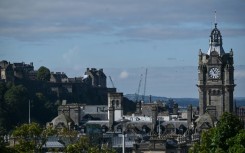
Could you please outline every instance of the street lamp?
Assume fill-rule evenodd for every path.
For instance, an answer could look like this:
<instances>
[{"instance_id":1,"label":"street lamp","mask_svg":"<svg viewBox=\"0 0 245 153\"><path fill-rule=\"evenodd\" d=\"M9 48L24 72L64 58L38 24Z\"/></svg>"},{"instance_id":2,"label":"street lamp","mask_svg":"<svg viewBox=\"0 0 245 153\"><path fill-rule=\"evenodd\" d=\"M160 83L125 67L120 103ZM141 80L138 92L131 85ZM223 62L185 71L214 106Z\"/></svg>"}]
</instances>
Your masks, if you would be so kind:
<instances>
[{"instance_id":1,"label":"street lamp","mask_svg":"<svg viewBox=\"0 0 245 153\"><path fill-rule=\"evenodd\" d=\"M119 121L122 125L122 153L125 153L125 123L129 122L131 120L125 119L124 117L120 120Z\"/></svg>"}]
</instances>

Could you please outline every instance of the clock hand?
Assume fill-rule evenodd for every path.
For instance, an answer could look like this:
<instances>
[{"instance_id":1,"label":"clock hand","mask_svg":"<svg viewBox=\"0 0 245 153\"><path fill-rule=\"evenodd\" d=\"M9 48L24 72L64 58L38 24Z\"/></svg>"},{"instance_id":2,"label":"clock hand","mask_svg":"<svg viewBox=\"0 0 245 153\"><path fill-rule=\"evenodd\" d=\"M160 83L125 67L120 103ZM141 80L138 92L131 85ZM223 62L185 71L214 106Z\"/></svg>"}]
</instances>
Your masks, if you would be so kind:
<instances>
[{"instance_id":1,"label":"clock hand","mask_svg":"<svg viewBox=\"0 0 245 153\"><path fill-rule=\"evenodd\" d=\"M217 70L218 69L213 69L215 74L216 74Z\"/></svg>"}]
</instances>

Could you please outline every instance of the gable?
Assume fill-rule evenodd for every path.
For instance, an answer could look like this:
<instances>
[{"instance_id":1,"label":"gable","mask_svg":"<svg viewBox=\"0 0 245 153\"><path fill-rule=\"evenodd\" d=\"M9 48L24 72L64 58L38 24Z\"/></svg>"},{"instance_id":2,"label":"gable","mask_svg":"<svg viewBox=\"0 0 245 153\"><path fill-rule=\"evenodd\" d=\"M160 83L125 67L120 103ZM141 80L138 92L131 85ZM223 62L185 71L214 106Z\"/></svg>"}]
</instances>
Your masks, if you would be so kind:
<instances>
[{"instance_id":1,"label":"gable","mask_svg":"<svg viewBox=\"0 0 245 153\"><path fill-rule=\"evenodd\" d=\"M198 128L203 129L210 129L212 126L207 122L205 122Z\"/></svg>"}]
</instances>

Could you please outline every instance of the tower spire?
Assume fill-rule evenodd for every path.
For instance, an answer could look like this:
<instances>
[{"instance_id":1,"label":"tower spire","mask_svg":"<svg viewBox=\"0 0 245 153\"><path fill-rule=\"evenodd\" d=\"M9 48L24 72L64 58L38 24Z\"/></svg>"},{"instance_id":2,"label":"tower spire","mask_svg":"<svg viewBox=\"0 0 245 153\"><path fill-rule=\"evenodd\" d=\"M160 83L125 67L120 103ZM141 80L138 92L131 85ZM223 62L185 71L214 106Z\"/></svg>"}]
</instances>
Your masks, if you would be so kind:
<instances>
[{"instance_id":1,"label":"tower spire","mask_svg":"<svg viewBox=\"0 0 245 153\"><path fill-rule=\"evenodd\" d=\"M209 47L207 55L208 54L209 56L212 51L216 51L220 56L224 54L225 53L223 48L222 45L222 37L221 33L217 27L216 13L216 9L215 12L214 16L215 20L215 28L211 31Z\"/></svg>"}]
</instances>

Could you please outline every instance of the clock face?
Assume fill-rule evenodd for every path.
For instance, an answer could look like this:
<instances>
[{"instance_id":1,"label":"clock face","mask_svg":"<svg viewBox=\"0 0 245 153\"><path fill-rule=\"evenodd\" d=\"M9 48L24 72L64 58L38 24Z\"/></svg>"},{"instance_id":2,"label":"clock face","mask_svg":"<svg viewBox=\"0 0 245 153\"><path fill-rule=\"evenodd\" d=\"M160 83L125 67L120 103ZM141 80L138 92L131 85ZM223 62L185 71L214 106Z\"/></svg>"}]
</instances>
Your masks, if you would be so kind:
<instances>
[{"instance_id":1,"label":"clock face","mask_svg":"<svg viewBox=\"0 0 245 153\"><path fill-rule=\"evenodd\" d=\"M220 70L218 68L214 67L210 69L209 72L209 77L213 79L218 79L220 76Z\"/></svg>"}]
</instances>

